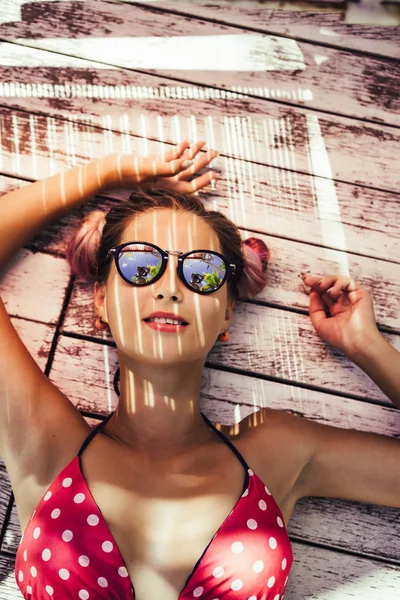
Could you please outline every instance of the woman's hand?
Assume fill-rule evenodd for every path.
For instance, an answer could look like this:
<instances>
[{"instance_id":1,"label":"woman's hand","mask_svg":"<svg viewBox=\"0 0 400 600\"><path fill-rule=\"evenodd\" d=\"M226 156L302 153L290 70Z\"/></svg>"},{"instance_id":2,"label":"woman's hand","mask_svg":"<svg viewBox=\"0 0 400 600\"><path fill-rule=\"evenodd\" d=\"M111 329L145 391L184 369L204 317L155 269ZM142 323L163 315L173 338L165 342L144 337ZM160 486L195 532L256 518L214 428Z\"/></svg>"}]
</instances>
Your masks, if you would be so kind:
<instances>
[{"instance_id":1,"label":"woman's hand","mask_svg":"<svg viewBox=\"0 0 400 600\"><path fill-rule=\"evenodd\" d=\"M116 163L115 171L117 178L114 183L121 186L135 185L145 190L149 188L164 188L183 193L193 193L210 183L214 179L218 179L218 173L210 171L189 181L188 180L200 169L206 166L219 154L215 151L209 151L188 164L199 152L206 142L202 141L195 143L191 148L189 142L186 140L178 144L175 148L160 156L156 155L151 155L143 157L132 154L118 154L114 155Z\"/></svg>"},{"instance_id":2,"label":"woman's hand","mask_svg":"<svg viewBox=\"0 0 400 600\"><path fill-rule=\"evenodd\" d=\"M309 312L312 323L319 337L350 357L358 352L364 345L372 340L376 334L381 335L377 327L374 312L372 296L360 287L356 281L347 276L337 275L329 275L322 278L301 273L305 285L311 287Z\"/></svg>"}]
</instances>

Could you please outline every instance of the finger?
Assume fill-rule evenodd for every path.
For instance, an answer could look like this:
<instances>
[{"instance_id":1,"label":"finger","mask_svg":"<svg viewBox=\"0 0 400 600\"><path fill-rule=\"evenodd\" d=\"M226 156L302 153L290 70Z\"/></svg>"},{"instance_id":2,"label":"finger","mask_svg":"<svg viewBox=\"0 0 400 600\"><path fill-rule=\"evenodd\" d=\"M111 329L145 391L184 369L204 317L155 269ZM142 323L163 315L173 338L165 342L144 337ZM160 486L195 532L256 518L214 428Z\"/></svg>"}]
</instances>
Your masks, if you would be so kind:
<instances>
[{"instance_id":1,"label":"finger","mask_svg":"<svg viewBox=\"0 0 400 600\"><path fill-rule=\"evenodd\" d=\"M166 162L179 158L186 150L190 146L190 142L188 140L184 140L184 141L177 144L173 150L171 150L164 154L163 159Z\"/></svg>"},{"instance_id":2,"label":"finger","mask_svg":"<svg viewBox=\"0 0 400 600\"><path fill-rule=\"evenodd\" d=\"M196 193L200 189L204 187L209 184L213 180L219 179L216 173L211 171L197 178L190 182L179 180L175 178L166 178L159 181L159 186L174 190L180 193L189 193L187 194Z\"/></svg>"},{"instance_id":3,"label":"finger","mask_svg":"<svg viewBox=\"0 0 400 600\"><path fill-rule=\"evenodd\" d=\"M187 159L191 160L196 156L201 149L206 143L205 141L199 141L194 144L190 147L186 149L185 154L185 158L187 154Z\"/></svg>"},{"instance_id":4,"label":"finger","mask_svg":"<svg viewBox=\"0 0 400 600\"><path fill-rule=\"evenodd\" d=\"M196 191L202 188L211 183L211 181L215 181L219 178L218 177L216 173L212 171L195 178L191 182L187 182L187 185L190 186L190 191Z\"/></svg>"},{"instance_id":5,"label":"finger","mask_svg":"<svg viewBox=\"0 0 400 600\"><path fill-rule=\"evenodd\" d=\"M145 158L141 163L141 167L140 172L142 179L147 179L151 177L170 177L178 173L185 168L184 163L186 162L181 159L177 159L166 162L160 162L155 159L150 160L149 158Z\"/></svg>"},{"instance_id":6,"label":"finger","mask_svg":"<svg viewBox=\"0 0 400 600\"><path fill-rule=\"evenodd\" d=\"M179 178L180 180L189 178L191 176L202 168L206 167L214 158L220 154L213 150L202 155L195 160L191 166L181 172Z\"/></svg>"},{"instance_id":7,"label":"finger","mask_svg":"<svg viewBox=\"0 0 400 600\"><path fill-rule=\"evenodd\" d=\"M361 289L361 286L353 279L349 277L345 276L336 276L332 275L322 279L315 287L315 289L324 292L331 298L338 298L342 293L346 292L352 302L354 296L350 297L350 293Z\"/></svg>"},{"instance_id":8,"label":"finger","mask_svg":"<svg viewBox=\"0 0 400 600\"><path fill-rule=\"evenodd\" d=\"M309 314L313 325L317 331L319 327L321 322L328 318L325 311L326 311L325 307L321 298L317 292L310 292L310 299Z\"/></svg>"}]
</instances>

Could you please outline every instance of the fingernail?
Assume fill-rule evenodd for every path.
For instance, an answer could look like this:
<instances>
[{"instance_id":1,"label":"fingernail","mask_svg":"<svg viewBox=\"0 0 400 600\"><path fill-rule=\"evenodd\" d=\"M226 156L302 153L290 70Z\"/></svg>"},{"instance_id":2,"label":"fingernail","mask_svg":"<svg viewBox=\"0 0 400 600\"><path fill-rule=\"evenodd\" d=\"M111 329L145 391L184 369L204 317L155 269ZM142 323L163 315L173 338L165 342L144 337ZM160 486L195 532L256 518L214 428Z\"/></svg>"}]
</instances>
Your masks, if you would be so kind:
<instances>
[{"instance_id":1,"label":"fingernail","mask_svg":"<svg viewBox=\"0 0 400 600\"><path fill-rule=\"evenodd\" d=\"M211 186L214 191L216 188L217 183L218 179L219 178L213 178L211 181Z\"/></svg>"}]
</instances>

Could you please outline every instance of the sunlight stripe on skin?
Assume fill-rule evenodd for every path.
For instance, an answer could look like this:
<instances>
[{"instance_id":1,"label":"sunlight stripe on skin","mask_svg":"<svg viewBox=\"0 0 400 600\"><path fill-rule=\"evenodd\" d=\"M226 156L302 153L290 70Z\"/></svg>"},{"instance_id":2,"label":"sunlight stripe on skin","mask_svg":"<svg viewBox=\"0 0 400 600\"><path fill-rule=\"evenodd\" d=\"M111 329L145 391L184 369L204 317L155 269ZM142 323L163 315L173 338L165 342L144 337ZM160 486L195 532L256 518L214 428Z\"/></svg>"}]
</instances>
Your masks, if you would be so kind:
<instances>
[{"instance_id":1,"label":"sunlight stripe on skin","mask_svg":"<svg viewBox=\"0 0 400 600\"><path fill-rule=\"evenodd\" d=\"M65 183L65 173L63 170L60 174L60 188L62 200L63 204L66 205Z\"/></svg>"},{"instance_id":2,"label":"sunlight stripe on skin","mask_svg":"<svg viewBox=\"0 0 400 600\"><path fill-rule=\"evenodd\" d=\"M97 162L96 167L96 173L98 185L100 187L102 187L101 179L100 174L100 164L101 163Z\"/></svg>"},{"instance_id":3,"label":"sunlight stripe on skin","mask_svg":"<svg viewBox=\"0 0 400 600\"><path fill-rule=\"evenodd\" d=\"M121 162L121 155L119 154L117 154L117 169L120 183L121 182L122 182Z\"/></svg>"},{"instance_id":4,"label":"sunlight stripe on skin","mask_svg":"<svg viewBox=\"0 0 400 600\"><path fill-rule=\"evenodd\" d=\"M84 167L82 166L80 166L78 174L78 184L79 192L81 196L84 196L83 177L83 173Z\"/></svg>"}]
</instances>

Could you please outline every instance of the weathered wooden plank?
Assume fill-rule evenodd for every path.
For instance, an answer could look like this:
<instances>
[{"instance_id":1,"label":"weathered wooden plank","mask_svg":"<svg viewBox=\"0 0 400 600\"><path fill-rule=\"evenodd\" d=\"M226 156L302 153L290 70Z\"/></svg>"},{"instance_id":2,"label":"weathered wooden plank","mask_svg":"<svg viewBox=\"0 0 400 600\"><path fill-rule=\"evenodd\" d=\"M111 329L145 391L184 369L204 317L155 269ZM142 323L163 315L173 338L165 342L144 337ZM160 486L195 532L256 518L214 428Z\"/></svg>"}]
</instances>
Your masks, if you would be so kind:
<instances>
[{"instance_id":1,"label":"weathered wooden plank","mask_svg":"<svg viewBox=\"0 0 400 600\"><path fill-rule=\"evenodd\" d=\"M293 544L293 551L296 556L287 589L284 595L285 600L313 599L318 600L372 600L397 600L400 580L400 573L398 567L355 556L339 553L332 554L331 550L304 545Z\"/></svg>"},{"instance_id":2,"label":"weathered wooden plank","mask_svg":"<svg viewBox=\"0 0 400 600\"><path fill-rule=\"evenodd\" d=\"M15 578L14 569L15 571L15 557L7 555L0 554L0 600L19 600L23 599L23 596L18 588Z\"/></svg>"},{"instance_id":3,"label":"weathered wooden plank","mask_svg":"<svg viewBox=\"0 0 400 600\"><path fill-rule=\"evenodd\" d=\"M99 129L92 125L50 117L39 116L0 107L0 171L5 174L37 179L42 178L66 168L115 151L147 153L160 153L167 148L166 143L175 143L185 138L192 140L205 139L211 147L221 152L221 156L213 161L213 168L224 168L230 193L241 193L242 187L259 181L259 165L277 166L285 170L281 177L282 184L294 187L292 172L301 172L324 177L324 182L313 184L315 194L321 194L323 189L328 189L334 194L333 179L397 192L400 184L400 170L396 168L400 133L396 130L380 126L328 121L321 119L315 114L300 114L289 109L283 109L275 115L248 112L241 116L234 113L234 104L230 115L207 114L206 103L202 104L202 111L194 112L195 104L172 102L170 115L165 114L166 107L160 99L157 103L151 101L153 108L163 110L162 115L150 110L146 113L136 104L136 114L116 116L121 128L121 121L141 137L113 131L112 119L105 119L105 129ZM238 163L237 158L244 158L249 164ZM153 142L151 138L162 139L161 143Z\"/></svg>"},{"instance_id":4,"label":"weathered wooden plank","mask_svg":"<svg viewBox=\"0 0 400 600\"><path fill-rule=\"evenodd\" d=\"M11 321L22 341L42 371L46 370L45 369L55 331L55 327L45 324L37 323L23 319L11 317Z\"/></svg>"},{"instance_id":5,"label":"weathered wooden plank","mask_svg":"<svg viewBox=\"0 0 400 600\"><path fill-rule=\"evenodd\" d=\"M9 315L38 321L55 326L59 318L67 287L69 282L70 270L69 266L64 259L46 254L40 253L34 253L30 250L23 248L9 261L0 274L0 293Z\"/></svg>"},{"instance_id":6,"label":"weathered wooden plank","mask_svg":"<svg viewBox=\"0 0 400 600\"><path fill-rule=\"evenodd\" d=\"M149 5L163 10L174 10L206 19L211 18L230 24L246 27L274 35L287 35L291 38L324 44L350 50L357 50L378 55L396 58L400 58L400 31L399 27L393 27L359 24L348 24L344 22L342 10L338 7L330 7L323 10L320 5L316 11L311 2L303 2L296 12L293 6L288 7L289 2L275 2L257 3L252 0L199 0L194 1L190 0L159 0L155 5L149 0ZM146 0L142 0L139 4L147 5Z\"/></svg>"},{"instance_id":7,"label":"weathered wooden plank","mask_svg":"<svg viewBox=\"0 0 400 600\"><path fill-rule=\"evenodd\" d=\"M83 11L71 10L66 3L56 3L34 13L31 21L0 25L0 37L20 44L96 61L103 58L110 65L143 71L177 79L181 81L232 90L244 91L254 96L277 99L289 105L310 107L314 109L390 124L400 124L399 78L400 66L391 60L296 41L288 37L272 36L194 17L189 18L174 13L172 25L170 12L154 11L151 6L129 6L104 2L100 11L98 1L86 0ZM3 63L14 67L31 66L31 60L20 62L13 51L7 56L3 47ZM91 35L87 35L89 22Z\"/></svg>"}]
</instances>

